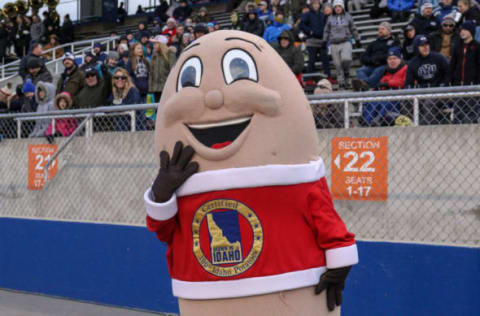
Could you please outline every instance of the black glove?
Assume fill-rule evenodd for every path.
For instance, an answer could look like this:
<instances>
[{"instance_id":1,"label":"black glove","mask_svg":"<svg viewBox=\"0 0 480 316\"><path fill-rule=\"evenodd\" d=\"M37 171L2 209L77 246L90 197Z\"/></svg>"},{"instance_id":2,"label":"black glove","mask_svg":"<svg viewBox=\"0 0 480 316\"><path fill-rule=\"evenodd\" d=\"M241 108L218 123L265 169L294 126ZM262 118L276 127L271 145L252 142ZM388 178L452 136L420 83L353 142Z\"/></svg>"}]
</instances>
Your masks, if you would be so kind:
<instances>
[{"instance_id":1,"label":"black glove","mask_svg":"<svg viewBox=\"0 0 480 316\"><path fill-rule=\"evenodd\" d=\"M320 294L323 290L327 290L327 306L330 312L335 309L335 305L339 307L342 303L342 292L345 286L345 281L352 266L347 266L349 267L345 267L334 269L329 269L322 275L318 284L315 289L315 293L316 295Z\"/></svg>"},{"instance_id":2,"label":"black glove","mask_svg":"<svg viewBox=\"0 0 480 316\"><path fill-rule=\"evenodd\" d=\"M171 159L167 151L162 151L160 154L160 170L152 186L152 197L155 202L165 202L169 200L177 189L191 176L198 171L199 167L198 162L190 162L194 154L194 149L190 146L184 147L182 142L178 141L175 145Z\"/></svg>"}]
</instances>

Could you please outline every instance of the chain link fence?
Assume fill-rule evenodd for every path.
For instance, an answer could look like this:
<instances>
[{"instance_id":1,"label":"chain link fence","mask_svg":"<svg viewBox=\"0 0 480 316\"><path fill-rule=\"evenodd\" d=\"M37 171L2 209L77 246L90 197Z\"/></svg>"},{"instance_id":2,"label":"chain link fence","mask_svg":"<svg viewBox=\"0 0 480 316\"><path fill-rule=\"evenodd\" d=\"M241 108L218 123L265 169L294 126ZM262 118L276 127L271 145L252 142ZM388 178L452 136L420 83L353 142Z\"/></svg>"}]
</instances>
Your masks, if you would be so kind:
<instances>
[{"instance_id":1,"label":"chain link fence","mask_svg":"<svg viewBox=\"0 0 480 316\"><path fill-rule=\"evenodd\" d=\"M318 129L320 155L325 161L326 170L337 210L349 228L360 239L480 246L480 170L480 127L478 123L480 91L454 92L443 91L437 94L381 95L356 94L314 97L310 100ZM154 133L155 109L150 105L53 112L49 117L24 114L0 116L1 131L0 154L3 176L0 181L0 216L112 223L143 226L146 220L142 194L156 176L158 164L154 150ZM46 166L28 153L28 145L50 143L57 145L56 174L39 190L28 190L29 169L36 164L42 169ZM52 137L26 138L41 118L52 124L53 117L56 121ZM62 120L71 119L77 130L75 136L64 137Z\"/></svg>"}]
</instances>

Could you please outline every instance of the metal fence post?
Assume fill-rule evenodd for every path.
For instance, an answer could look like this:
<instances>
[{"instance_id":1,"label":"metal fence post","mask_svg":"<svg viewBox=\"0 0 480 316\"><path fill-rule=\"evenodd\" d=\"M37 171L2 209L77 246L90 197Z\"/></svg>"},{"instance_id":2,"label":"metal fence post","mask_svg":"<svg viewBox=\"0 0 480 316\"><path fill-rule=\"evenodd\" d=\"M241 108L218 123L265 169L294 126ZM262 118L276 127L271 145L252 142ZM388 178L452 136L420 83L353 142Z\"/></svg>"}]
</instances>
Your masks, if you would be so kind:
<instances>
[{"instance_id":1,"label":"metal fence post","mask_svg":"<svg viewBox=\"0 0 480 316\"><path fill-rule=\"evenodd\" d=\"M22 122L21 120L17 120L17 138L20 139L21 139L21 122Z\"/></svg>"},{"instance_id":2,"label":"metal fence post","mask_svg":"<svg viewBox=\"0 0 480 316\"><path fill-rule=\"evenodd\" d=\"M136 124L135 119L136 121L135 111L130 111L129 113L131 117L131 132L135 132L135 126Z\"/></svg>"},{"instance_id":3,"label":"metal fence post","mask_svg":"<svg viewBox=\"0 0 480 316\"><path fill-rule=\"evenodd\" d=\"M52 135L54 135L56 131L56 119L54 118L52 118L52 124L51 122L52 126Z\"/></svg>"},{"instance_id":4,"label":"metal fence post","mask_svg":"<svg viewBox=\"0 0 480 316\"><path fill-rule=\"evenodd\" d=\"M344 117L345 127L347 130L350 126L349 119L349 102L350 101L346 100L344 102Z\"/></svg>"},{"instance_id":5,"label":"metal fence post","mask_svg":"<svg viewBox=\"0 0 480 316\"><path fill-rule=\"evenodd\" d=\"M419 126L419 102L418 97L414 97L414 126Z\"/></svg>"}]
</instances>

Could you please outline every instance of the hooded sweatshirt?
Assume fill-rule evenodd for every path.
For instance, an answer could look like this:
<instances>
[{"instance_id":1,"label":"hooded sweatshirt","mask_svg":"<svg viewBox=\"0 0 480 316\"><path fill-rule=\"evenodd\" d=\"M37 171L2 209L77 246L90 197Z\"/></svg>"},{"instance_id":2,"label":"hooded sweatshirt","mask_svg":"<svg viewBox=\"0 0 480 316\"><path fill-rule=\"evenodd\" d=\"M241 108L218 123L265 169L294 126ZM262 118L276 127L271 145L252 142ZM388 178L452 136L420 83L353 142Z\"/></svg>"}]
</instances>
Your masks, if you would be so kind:
<instances>
[{"instance_id":1,"label":"hooded sweatshirt","mask_svg":"<svg viewBox=\"0 0 480 316\"><path fill-rule=\"evenodd\" d=\"M48 82L39 82L36 87L35 94L35 98L38 105L36 113L46 113L54 110L53 102L55 97L55 86ZM45 133L47 130L51 121L50 119L39 119L35 121L35 125L34 129L28 137L40 137L45 136ZM45 91L45 95L43 99L44 100L40 100L39 93L41 90Z\"/></svg>"},{"instance_id":2,"label":"hooded sweatshirt","mask_svg":"<svg viewBox=\"0 0 480 316\"><path fill-rule=\"evenodd\" d=\"M359 36L354 24L353 19L349 14L345 12L339 15L335 14L330 15L328 18L325 26L323 38L325 42L329 42L333 44L339 44L350 40L353 36L358 43L359 39Z\"/></svg>"}]
</instances>

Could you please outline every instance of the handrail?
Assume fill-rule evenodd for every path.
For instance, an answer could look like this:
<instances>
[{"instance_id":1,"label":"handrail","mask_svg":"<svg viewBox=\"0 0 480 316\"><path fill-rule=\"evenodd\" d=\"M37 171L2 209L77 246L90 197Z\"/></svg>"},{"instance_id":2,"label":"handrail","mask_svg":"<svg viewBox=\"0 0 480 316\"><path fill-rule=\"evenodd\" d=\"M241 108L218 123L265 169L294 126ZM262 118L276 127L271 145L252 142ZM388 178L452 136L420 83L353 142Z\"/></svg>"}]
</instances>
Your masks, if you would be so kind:
<instances>
[{"instance_id":1,"label":"handrail","mask_svg":"<svg viewBox=\"0 0 480 316\"><path fill-rule=\"evenodd\" d=\"M86 117L82 123L78 125L74 132L61 144L59 149L57 151L51 158L47 160L46 164L44 166L44 179L45 183L47 182L48 178L48 169L50 166L55 160L63 151L73 139L83 128L87 123L87 122L96 114L92 113Z\"/></svg>"}]
</instances>

